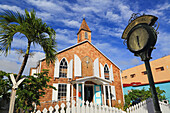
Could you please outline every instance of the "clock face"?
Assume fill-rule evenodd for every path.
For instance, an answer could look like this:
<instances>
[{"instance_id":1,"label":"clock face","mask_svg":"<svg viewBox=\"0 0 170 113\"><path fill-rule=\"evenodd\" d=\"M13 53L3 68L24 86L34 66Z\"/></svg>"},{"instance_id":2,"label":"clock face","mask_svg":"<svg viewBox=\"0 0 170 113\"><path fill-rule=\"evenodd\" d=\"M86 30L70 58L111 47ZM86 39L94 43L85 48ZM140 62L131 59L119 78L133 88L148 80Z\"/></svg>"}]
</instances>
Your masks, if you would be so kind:
<instances>
[{"instance_id":1,"label":"clock face","mask_svg":"<svg viewBox=\"0 0 170 113\"><path fill-rule=\"evenodd\" d=\"M129 49L133 51L139 51L143 49L146 45L148 41L149 37L149 35L146 29L142 27L138 27L140 28L135 29L130 35L128 39L128 41Z\"/></svg>"}]
</instances>

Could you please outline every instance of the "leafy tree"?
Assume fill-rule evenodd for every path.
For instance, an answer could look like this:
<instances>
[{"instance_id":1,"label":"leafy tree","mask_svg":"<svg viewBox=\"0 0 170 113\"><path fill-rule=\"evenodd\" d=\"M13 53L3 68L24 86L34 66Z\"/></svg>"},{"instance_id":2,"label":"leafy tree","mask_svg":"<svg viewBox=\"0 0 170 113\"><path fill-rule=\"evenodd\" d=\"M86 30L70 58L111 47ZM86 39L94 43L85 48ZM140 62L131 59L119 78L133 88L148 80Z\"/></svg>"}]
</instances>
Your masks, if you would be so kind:
<instances>
[{"instance_id":1,"label":"leafy tree","mask_svg":"<svg viewBox=\"0 0 170 113\"><path fill-rule=\"evenodd\" d=\"M28 58L30 54L30 50L31 44L35 45L36 44L40 45L43 49L45 53L46 59L47 64L52 63L54 62L55 58L55 49L56 45L55 40L55 33L54 29L50 28L46 23L43 23L41 19L36 17L36 14L34 10L33 9L30 13L26 10L25 9L25 14L22 14L18 12L15 12L8 10L5 11L0 13L0 52L4 53L4 54L6 57L11 49L11 44L13 41L14 35L17 33L23 34L26 39L27 37L27 47L26 51L24 55L24 58L22 63L18 74L16 80L17 81L19 80L25 68ZM17 90L13 89L12 90L10 106L10 110L14 108L11 106L13 106L16 100L12 101L15 96ZM23 37L24 36L20 37L23 38Z\"/></svg>"},{"instance_id":2,"label":"leafy tree","mask_svg":"<svg viewBox=\"0 0 170 113\"><path fill-rule=\"evenodd\" d=\"M135 104L145 100L149 98L152 98L152 96L150 88L148 89L150 90L146 90L143 88L142 90L132 89L131 92L127 93L129 94L124 96L125 98L125 102L124 109L126 109L131 106ZM162 90L158 87L156 87L157 95L159 100L167 99L166 98L164 93L167 93L163 90Z\"/></svg>"},{"instance_id":3,"label":"leafy tree","mask_svg":"<svg viewBox=\"0 0 170 113\"><path fill-rule=\"evenodd\" d=\"M32 76L26 77L28 78L24 80L24 81L19 87L16 94L17 94L16 103L17 112L21 109L23 109L22 113L23 112L27 112L27 110L33 110L34 106L33 107L33 103L36 103L36 105L40 105L40 101L39 99L45 95L45 89L47 89L51 88L55 89L56 88L48 84L49 80L50 82L50 77L48 77L48 70L45 70L41 73L35 74L36 77Z\"/></svg>"},{"instance_id":4,"label":"leafy tree","mask_svg":"<svg viewBox=\"0 0 170 113\"><path fill-rule=\"evenodd\" d=\"M4 101L6 105L7 101L9 101L10 93L10 89L11 91L12 86L9 81L8 76L9 78L9 74L3 71L0 71L0 95ZM1 105L0 103L0 107L1 109Z\"/></svg>"},{"instance_id":5,"label":"leafy tree","mask_svg":"<svg viewBox=\"0 0 170 113\"><path fill-rule=\"evenodd\" d=\"M33 111L34 108L33 103L36 103L36 105L40 105L40 101L39 99L45 95L45 91L46 87L47 89L51 88L56 90L56 88L50 85L49 86L50 77L48 77L48 70L43 70L43 72L36 74L33 76L29 76L22 82L18 88L17 93L16 91L17 96L16 98L16 102L15 107L16 105L16 110L15 110L17 113L21 110L23 112ZM12 85L11 79L10 81L9 78L10 73L5 73L7 72L0 71L0 86L3 86L1 87L0 88L0 96L2 96L4 100L9 100L10 94L9 90L11 89ZM18 76L15 73L14 77ZM24 77L23 75L21 78Z\"/></svg>"}]
</instances>

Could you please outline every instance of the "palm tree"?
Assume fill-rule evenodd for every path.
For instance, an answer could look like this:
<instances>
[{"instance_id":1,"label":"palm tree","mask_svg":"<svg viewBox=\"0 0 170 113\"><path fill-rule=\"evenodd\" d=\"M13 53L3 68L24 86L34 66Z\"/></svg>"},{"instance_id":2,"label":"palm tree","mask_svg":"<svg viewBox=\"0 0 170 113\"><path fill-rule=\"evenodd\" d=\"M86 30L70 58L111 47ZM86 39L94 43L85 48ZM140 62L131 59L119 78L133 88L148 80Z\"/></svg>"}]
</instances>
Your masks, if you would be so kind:
<instances>
[{"instance_id":1,"label":"palm tree","mask_svg":"<svg viewBox=\"0 0 170 113\"><path fill-rule=\"evenodd\" d=\"M8 55L10 50L11 50L11 44L13 41L14 35L17 33L23 34L27 39L28 40L27 44L27 48L25 54L24 53L24 58L22 63L18 74L16 80L17 81L19 80L25 68L28 58L30 54L30 47L33 43L33 45L37 44L41 46L43 49L45 53L46 59L47 64L52 63L53 63L55 59L55 55L56 51L55 49L56 45L55 40L55 33L54 29L50 28L46 23L43 23L41 19L36 17L35 15L36 15L35 11L33 9L30 13L26 10L25 9L25 14L22 14L18 12L14 12L9 10L7 10L1 13L0 14L0 52L4 53L5 57L6 56ZM14 89L12 89L10 104L11 113L13 113L13 107L11 106L14 106L15 100L16 90ZM12 102L12 98L13 100L14 102Z\"/></svg>"}]
</instances>

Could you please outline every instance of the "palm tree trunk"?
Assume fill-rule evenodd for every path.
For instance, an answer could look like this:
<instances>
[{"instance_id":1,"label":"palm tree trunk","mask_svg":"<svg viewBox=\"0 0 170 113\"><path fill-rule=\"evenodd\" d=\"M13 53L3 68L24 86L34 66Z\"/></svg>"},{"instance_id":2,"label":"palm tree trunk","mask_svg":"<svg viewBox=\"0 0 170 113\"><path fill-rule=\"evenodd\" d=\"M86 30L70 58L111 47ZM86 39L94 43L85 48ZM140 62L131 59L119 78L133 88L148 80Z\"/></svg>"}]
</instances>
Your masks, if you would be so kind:
<instances>
[{"instance_id":1,"label":"palm tree trunk","mask_svg":"<svg viewBox=\"0 0 170 113\"><path fill-rule=\"evenodd\" d=\"M24 70L29 56L30 46L31 46L31 42L28 42L27 50L25 56L24 54L24 59L22 63L21 67L17 76L16 81L18 81Z\"/></svg>"},{"instance_id":2,"label":"palm tree trunk","mask_svg":"<svg viewBox=\"0 0 170 113\"><path fill-rule=\"evenodd\" d=\"M29 54L31 43L29 40L28 43L26 54L24 55L24 59L20 68L20 70L17 76L16 81L17 83L22 74L25 68L29 55ZM16 93L16 89L12 88L11 96L10 101L9 113L13 113L14 109L15 99Z\"/></svg>"}]
</instances>

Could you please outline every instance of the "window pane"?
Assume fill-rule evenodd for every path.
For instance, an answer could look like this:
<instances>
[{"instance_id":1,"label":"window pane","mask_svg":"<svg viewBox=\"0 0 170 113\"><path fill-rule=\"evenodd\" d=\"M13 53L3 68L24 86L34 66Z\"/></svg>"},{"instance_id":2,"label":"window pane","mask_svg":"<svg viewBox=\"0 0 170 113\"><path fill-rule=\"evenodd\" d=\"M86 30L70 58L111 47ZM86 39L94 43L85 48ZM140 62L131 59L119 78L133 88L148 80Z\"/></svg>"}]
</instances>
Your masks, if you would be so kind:
<instances>
[{"instance_id":1,"label":"window pane","mask_svg":"<svg viewBox=\"0 0 170 113\"><path fill-rule=\"evenodd\" d=\"M104 71L105 79L109 80L109 69L107 65L104 66Z\"/></svg>"},{"instance_id":2,"label":"window pane","mask_svg":"<svg viewBox=\"0 0 170 113\"><path fill-rule=\"evenodd\" d=\"M66 94L67 90L66 92L67 86L67 84L59 84L58 95L58 99L65 100L66 100Z\"/></svg>"},{"instance_id":3,"label":"window pane","mask_svg":"<svg viewBox=\"0 0 170 113\"><path fill-rule=\"evenodd\" d=\"M79 34L79 42L81 39L81 34Z\"/></svg>"},{"instance_id":4,"label":"window pane","mask_svg":"<svg viewBox=\"0 0 170 113\"><path fill-rule=\"evenodd\" d=\"M62 59L61 64L60 62L60 67L59 72L60 70L59 74L59 78L60 77L66 78L67 76L66 77L67 73L67 63L65 59L66 58Z\"/></svg>"},{"instance_id":5,"label":"window pane","mask_svg":"<svg viewBox=\"0 0 170 113\"><path fill-rule=\"evenodd\" d=\"M88 34L89 33L85 32L85 39L88 39Z\"/></svg>"}]
</instances>

